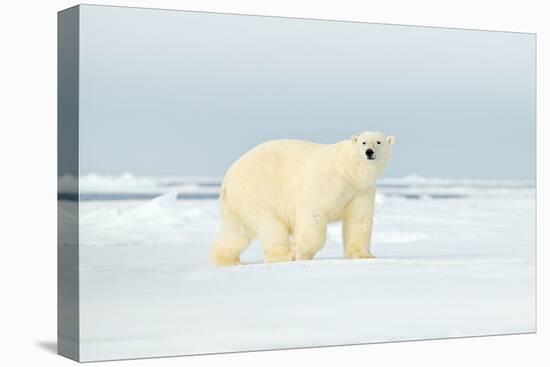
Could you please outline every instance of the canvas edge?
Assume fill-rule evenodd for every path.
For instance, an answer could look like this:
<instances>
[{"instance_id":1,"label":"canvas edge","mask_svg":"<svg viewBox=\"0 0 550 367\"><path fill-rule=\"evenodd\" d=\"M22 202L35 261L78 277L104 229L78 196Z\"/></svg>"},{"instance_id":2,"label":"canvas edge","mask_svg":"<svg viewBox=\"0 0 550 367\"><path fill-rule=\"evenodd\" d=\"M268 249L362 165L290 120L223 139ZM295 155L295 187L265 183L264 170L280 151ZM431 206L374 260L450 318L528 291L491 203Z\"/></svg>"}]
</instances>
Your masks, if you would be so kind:
<instances>
[{"instance_id":1,"label":"canvas edge","mask_svg":"<svg viewBox=\"0 0 550 367\"><path fill-rule=\"evenodd\" d=\"M80 6L75 6L57 13L57 110L58 114L57 137L57 170L58 176L57 207L58 226L57 251L57 354L79 361L80 357L79 296L79 206L78 190L79 164L79 44ZM61 178L70 178L65 180Z\"/></svg>"}]
</instances>

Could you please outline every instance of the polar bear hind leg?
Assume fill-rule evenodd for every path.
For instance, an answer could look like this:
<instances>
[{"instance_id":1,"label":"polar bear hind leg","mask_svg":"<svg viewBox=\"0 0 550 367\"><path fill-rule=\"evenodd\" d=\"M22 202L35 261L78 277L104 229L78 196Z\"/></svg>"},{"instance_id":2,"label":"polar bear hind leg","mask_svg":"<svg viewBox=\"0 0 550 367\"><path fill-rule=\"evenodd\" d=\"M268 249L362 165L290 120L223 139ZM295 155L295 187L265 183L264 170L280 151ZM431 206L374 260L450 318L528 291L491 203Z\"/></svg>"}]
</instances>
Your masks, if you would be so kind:
<instances>
[{"instance_id":1,"label":"polar bear hind leg","mask_svg":"<svg viewBox=\"0 0 550 367\"><path fill-rule=\"evenodd\" d=\"M239 220L226 212L222 214L222 224L221 229L210 253L210 260L213 265L220 266L225 266L240 265L240 255L248 246L251 240L250 236L240 223Z\"/></svg>"},{"instance_id":2,"label":"polar bear hind leg","mask_svg":"<svg viewBox=\"0 0 550 367\"><path fill-rule=\"evenodd\" d=\"M289 238L289 227L276 218L264 218L261 222L260 228L258 228L258 237L262 245L266 262L270 263L292 261L294 260L294 253L290 245Z\"/></svg>"}]
</instances>

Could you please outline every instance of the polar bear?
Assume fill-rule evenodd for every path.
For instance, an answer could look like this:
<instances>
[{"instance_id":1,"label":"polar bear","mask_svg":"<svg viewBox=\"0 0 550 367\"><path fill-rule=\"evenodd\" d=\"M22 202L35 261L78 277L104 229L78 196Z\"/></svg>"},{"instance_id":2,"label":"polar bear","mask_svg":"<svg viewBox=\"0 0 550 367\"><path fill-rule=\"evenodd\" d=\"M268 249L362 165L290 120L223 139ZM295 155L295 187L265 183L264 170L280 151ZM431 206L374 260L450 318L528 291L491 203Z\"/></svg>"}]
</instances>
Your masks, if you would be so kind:
<instances>
[{"instance_id":1,"label":"polar bear","mask_svg":"<svg viewBox=\"0 0 550 367\"><path fill-rule=\"evenodd\" d=\"M225 175L220 194L222 226L210 254L210 261L216 266L226 266L240 264L240 254L254 238L260 240L267 263L297 260L310 260L324 246L328 222L343 221L344 254L346 258L365 259L373 257L369 249L371 238L377 178L382 174L392 155L393 136L386 137L383 133L367 131L335 144L320 144L296 140L278 140L262 143L246 153L231 166Z\"/></svg>"}]
</instances>

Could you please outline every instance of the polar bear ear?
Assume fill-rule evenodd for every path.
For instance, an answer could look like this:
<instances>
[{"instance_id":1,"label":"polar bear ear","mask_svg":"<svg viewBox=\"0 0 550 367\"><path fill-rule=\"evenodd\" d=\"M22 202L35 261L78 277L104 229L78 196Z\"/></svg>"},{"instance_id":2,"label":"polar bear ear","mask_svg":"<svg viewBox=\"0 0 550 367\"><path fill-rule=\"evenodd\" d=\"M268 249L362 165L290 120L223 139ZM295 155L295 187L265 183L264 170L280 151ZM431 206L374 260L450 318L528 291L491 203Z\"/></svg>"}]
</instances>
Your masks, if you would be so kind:
<instances>
[{"instance_id":1,"label":"polar bear ear","mask_svg":"<svg viewBox=\"0 0 550 367\"><path fill-rule=\"evenodd\" d=\"M391 145L393 145L395 142L395 137L393 136L388 136L387 139L387 143Z\"/></svg>"},{"instance_id":2,"label":"polar bear ear","mask_svg":"<svg viewBox=\"0 0 550 367\"><path fill-rule=\"evenodd\" d=\"M356 135L352 135L351 140L354 144L357 143L358 139L358 136Z\"/></svg>"}]
</instances>

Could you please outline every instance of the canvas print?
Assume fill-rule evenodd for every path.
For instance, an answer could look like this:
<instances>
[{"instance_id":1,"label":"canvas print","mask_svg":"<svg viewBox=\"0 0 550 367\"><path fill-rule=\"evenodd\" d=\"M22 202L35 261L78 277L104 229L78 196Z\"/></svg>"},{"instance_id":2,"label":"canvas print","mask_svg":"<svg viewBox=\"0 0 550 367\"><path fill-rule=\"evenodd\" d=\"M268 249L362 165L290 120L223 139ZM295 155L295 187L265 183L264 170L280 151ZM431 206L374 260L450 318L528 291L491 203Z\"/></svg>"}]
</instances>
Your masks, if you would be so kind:
<instances>
[{"instance_id":1,"label":"canvas print","mask_svg":"<svg viewBox=\"0 0 550 367\"><path fill-rule=\"evenodd\" d=\"M59 12L58 245L59 353L76 360L87 361L341 345L535 332L535 216L536 212L535 87L535 34L104 6L82 5Z\"/></svg>"}]
</instances>

